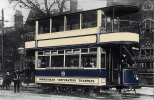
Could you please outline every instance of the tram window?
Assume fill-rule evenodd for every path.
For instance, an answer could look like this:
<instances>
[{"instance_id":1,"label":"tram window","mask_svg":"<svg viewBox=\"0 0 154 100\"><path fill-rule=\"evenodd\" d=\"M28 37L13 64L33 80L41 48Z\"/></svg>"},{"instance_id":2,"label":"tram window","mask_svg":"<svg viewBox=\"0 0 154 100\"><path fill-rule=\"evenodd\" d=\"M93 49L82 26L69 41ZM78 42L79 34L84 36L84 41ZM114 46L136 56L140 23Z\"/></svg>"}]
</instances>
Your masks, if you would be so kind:
<instances>
[{"instance_id":1,"label":"tram window","mask_svg":"<svg viewBox=\"0 0 154 100\"><path fill-rule=\"evenodd\" d=\"M101 68L105 68L106 66L106 61L105 54L101 54Z\"/></svg>"},{"instance_id":2,"label":"tram window","mask_svg":"<svg viewBox=\"0 0 154 100\"><path fill-rule=\"evenodd\" d=\"M49 61L50 57L48 56L39 56L38 59L38 68L44 68L49 67Z\"/></svg>"},{"instance_id":3,"label":"tram window","mask_svg":"<svg viewBox=\"0 0 154 100\"><path fill-rule=\"evenodd\" d=\"M66 54L72 54L72 50L66 50Z\"/></svg>"},{"instance_id":4,"label":"tram window","mask_svg":"<svg viewBox=\"0 0 154 100\"><path fill-rule=\"evenodd\" d=\"M58 50L58 54L64 54L64 50Z\"/></svg>"},{"instance_id":5,"label":"tram window","mask_svg":"<svg viewBox=\"0 0 154 100\"><path fill-rule=\"evenodd\" d=\"M39 31L40 35L42 33L49 33L50 31L50 19L43 19L38 21L39 23Z\"/></svg>"},{"instance_id":6,"label":"tram window","mask_svg":"<svg viewBox=\"0 0 154 100\"><path fill-rule=\"evenodd\" d=\"M81 63L82 67L89 68L96 68L96 63L97 55L95 54L81 54Z\"/></svg>"},{"instance_id":7,"label":"tram window","mask_svg":"<svg viewBox=\"0 0 154 100\"><path fill-rule=\"evenodd\" d=\"M90 52L89 50L90 53L95 52L96 53L97 52L97 48L90 48Z\"/></svg>"},{"instance_id":8,"label":"tram window","mask_svg":"<svg viewBox=\"0 0 154 100\"><path fill-rule=\"evenodd\" d=\"M63 67L64 63L64 55L58 55L54 56L51 56L51 67Z\"/></svg>"},{"instance_id":9,"label":"tram window","mask_svg":"<svg viewBox=\"0 0 154 100\"><path fill-rule=\"evenodd\" d=\"M46 51L45 50L44 55L50 55L50 51Z\"/></svg>"},{"instance_id":10,"label":"tram window","mask_svg":"<svg viewBox=\"0 0 154 100\"><path fill-rule=\"evenodd\" d=\"M39 51L38 54L39 55L43 55L43 51Z\"/></svg>"},{"instance_id":11,"label":"tram window","mask_svg":"<svg viewBox=\"0 0 154 100\"><path fill-rule=\"evenodd\" d=\"M84 49L81 49L81 53L88 53L88 48Z\"/></svg>"},{"instance_id":12,"label":"tram window","mask_svg":"<svg viewBox=\"0 0 154 100\"><path fill-rule=\"evenodd\" d=\"M65 62L66 60L65 64L67 64L64 66L69 67L79 67L79 55L66 55L66 59Z\"/></svg>"},{"instance_id":13,"label":"tram window","mask_svg":"<svg viewBox=\"0 0 154 100\"><path fill-rule=\"evenodd\" d=\"M57 32L64 31L64 16L58 16L60 17L52 18L52 32Z\"/></svg>"},{"instance_id":14,"label":"tram window","mask_svg":"<svg viewBox=\"0 0 154 100\"><path fill-rule=\"evenodd\" d=\"M57 50L53 50L55 51L51 51L51 54L54 54L52 55L57 54Z\"/></svg>"},{"instance_id":15,"label":"tram window","mask_svg":"<svg viewBox=\"0 0 154 100\"><path fill-rule=\"evenodd\" d=\"M66 30L75 30L80 28L80 14L74 14L76 15L71 15L67 16L67 26Z\"/></svg>"},{"instance_id":16,"label":"tram window","mask_svg":"<svg viewBox=\"0 0 154 100\"><path fill-rule=\"evenodd\" d=\"M74 49L73 52L75 54L79 54L80 53L80 49Z\"/></svg>"},{"instance_id":17,"label":"tram window","mask_svg":"<svg viewBox=\"0 0 154 100\"><path fill-rule=\"evenodd\" d=\"M97 25L97 11L88 11L90 12L86 12L82 13L83 17L82 22L82 28L87 28L96 27Z\"/></svg>"}]
</instances>

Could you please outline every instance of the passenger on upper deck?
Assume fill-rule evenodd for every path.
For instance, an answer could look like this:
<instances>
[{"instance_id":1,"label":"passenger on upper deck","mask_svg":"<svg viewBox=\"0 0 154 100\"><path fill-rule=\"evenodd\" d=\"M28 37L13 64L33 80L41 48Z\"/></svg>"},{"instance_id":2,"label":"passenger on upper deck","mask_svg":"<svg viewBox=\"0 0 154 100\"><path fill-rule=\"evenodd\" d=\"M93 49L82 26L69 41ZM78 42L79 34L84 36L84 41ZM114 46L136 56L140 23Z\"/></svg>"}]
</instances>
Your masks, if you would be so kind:
<instances>
[{"instance_id":1,"label":"passenger on upper deck","mask_svg":"<svg viewBox=\"0 0 154 100\"><path fill-rule=\"evenodd\" d=\"M137 27L138 29L138 24L137 22L126 19L123 19L122 16L125 16L136 13L139 11L139 8L134 6L126 5L128 6L124 5L115 5L117 6L112 6L104 8L103 11L105 14L105 16L102 16L102 26L104 30L101 32L104 33L121 32L133 32L138 33Z\"/></svg>"}]
</instances>

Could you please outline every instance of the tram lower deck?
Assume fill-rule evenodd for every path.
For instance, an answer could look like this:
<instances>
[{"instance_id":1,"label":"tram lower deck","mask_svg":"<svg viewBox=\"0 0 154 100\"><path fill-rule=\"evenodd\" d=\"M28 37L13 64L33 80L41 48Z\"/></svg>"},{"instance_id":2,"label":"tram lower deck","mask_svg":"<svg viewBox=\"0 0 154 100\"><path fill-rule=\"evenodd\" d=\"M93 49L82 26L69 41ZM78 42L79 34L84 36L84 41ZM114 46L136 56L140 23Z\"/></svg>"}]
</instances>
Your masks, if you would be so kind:
<instances>
[{"instance_id":1,"label":"tram lower deck","mask_svg":"<svg viewBox=\"0 0 154 100\"><path fill-rule=\"evenodd\" d=\"M127 46L116 44L118 45L106 46L104 47L100 46L84 48L67 49L39 51L36 53L38 53L37 60L37 66L38 66L35 71L35 82L41 84L54 84L69 85L88 86L121 86L119 85L124 86L130 85L132 86L139 85L139 82L137 78L137 73L135 67L134 69L130 68L132 67L134 62L132 61L130 56L126 50L122 50Z\"/></svg>"}]
</instances>

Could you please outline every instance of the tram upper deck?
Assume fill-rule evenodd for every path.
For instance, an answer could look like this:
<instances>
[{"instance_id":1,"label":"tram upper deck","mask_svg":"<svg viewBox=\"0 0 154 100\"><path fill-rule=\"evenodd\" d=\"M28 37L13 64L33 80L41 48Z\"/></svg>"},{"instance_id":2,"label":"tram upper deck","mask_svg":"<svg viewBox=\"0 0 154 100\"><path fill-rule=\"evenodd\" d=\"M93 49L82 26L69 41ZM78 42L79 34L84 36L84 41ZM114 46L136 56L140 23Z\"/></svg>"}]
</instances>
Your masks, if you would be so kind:
<instances>
[{"instance_id":1,"label":"tram upper deck","mask_svg":"<svg viewBox=\"0 0 154 100\"><path fill-rule=\"evenodd\" d=\"M56 15L51 17L38 19L36 20L36 24L35 41L29 41L25 43L25 48L30 49L30 48L43 47L50 47L63 46L72 45L87 44L102 43L125 42L139 42L139 35L137 31L138 26L137 22L129 20L121 20L119 17L124 16L138 12L138 8L133 6L127 6L117 5L119 6L114 6L103 8L92 10L73 13L67 14Z\"/></svg>"}]
</instances>

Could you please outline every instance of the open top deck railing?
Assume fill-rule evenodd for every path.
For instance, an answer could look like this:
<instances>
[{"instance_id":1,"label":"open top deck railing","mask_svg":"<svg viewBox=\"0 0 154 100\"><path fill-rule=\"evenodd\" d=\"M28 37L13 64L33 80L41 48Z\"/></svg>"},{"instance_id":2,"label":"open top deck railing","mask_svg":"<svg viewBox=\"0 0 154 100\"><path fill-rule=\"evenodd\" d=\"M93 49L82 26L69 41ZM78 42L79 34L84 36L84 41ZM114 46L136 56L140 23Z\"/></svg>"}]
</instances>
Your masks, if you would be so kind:
<instances>
[{"instance_id":1,"label":"open top deck railing","mask_svg":"<svg viewBox=\"0 0 154 100\"><path fill-rule=\"evenodd\" d=\"M138 33L139 31L139 27L137 22L129 20L120 20L112 22L107 22L105 23L107 24L103 23L101 29L101 33L110 33L123 32L127 32Z\"/></svg>"}]
</instances>

